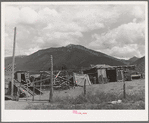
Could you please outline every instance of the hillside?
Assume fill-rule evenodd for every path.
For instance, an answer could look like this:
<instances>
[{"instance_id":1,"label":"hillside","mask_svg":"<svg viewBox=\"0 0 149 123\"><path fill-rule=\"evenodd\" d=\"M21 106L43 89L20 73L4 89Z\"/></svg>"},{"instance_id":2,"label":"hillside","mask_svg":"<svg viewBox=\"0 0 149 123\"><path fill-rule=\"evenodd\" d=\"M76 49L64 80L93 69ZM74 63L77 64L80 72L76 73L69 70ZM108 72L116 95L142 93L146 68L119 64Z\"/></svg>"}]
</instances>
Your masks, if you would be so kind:
<instances>
[{"instance_id":1,"label":"hillside","mask_svg":"<svg viewBox=\"0 0 149 123\"><path fill-rule=\"evenodd\" d=\"M130 64L138 60L139 58L135 56L131 58L127 61L130 63Z\"/></svg>"},{"instance_id":2,"label":"hillside","mask_svg":"<svg viewBox=\"0 0 149 123\"><path fill-rule=\"evenodd\" d=\"M107 55L103 53L91 50L79 45L69 45L65 47L53 48L51 48L40 50L28 56L18 57L16 57L16 70L27 70L31 71L40 70L48 70L50 67L50 55L53 55L54 67L54 69L76 69L84 67L89 67L91 63L92 64L98 64L117 65L124 65L124 63L120 60L113 57ZM6 64L11 63L11 58L6 58L5 61Z\"/></svg>"},{"instance_id":3,"label":"hillside","mask_svg":"<svg viewBox=\"0 0 149 123\"><path fill-rule=\"evenodd\" d=\"M136 65L136 70L140 72L144 72L143 73L145 72L145 57L146 56L142 57L136 61L130 64Z\"/></svg>"},{"instance_id":4,"label":"hillside","mask_svg":"<svg viewBox=\"0 0 149 123\"><path fill-rule=\"evenodd\" d=\"M122 62L127 65L131 64L130 63L129 60L121 59L120 58L121 62Z\"/></svg>"},{"instance_id":5,"label":"hillside","mask_svg":"<svg viewBox=\"0 0 149 123\"><path fill-rule=\"evenodd\" d=\"M25 55L21 55L23 56L16 56L15 59L16 63L22 62L22 60L25 59L23 58L27 56ZM7 65L12 63L12 57L5 57L5 66L7 66Z\"/></svg>"},{"instance_id":6,"label":"hillside","mask_svg":"<svg viewBox=\"0 0 149 123\"><path fill-rule=\"evenodd\" d=\"M138 60L139 58L135 56L127 60L123 59L120 59L123 63L128 65Z\"/></svg>"}]
</instances>

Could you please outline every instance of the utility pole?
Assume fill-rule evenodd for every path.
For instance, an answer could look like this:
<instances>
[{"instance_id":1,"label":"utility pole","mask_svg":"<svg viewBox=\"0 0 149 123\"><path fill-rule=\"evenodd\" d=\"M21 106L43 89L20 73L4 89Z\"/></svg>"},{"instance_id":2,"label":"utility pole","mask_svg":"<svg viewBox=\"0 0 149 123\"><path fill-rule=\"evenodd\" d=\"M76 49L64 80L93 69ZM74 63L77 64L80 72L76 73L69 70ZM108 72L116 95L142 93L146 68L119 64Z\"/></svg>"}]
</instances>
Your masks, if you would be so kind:
<instances>
[{"instance_id":1,"label":"utility pole","mask_svg":"<svg viewBox=\"0 0 149 123\"><path fill-rule=\"evenodd\" d=\"M11 96L13 96L14 84L14 70L15 56L15 51L16 37L16 26L14 29L14 38L13 49L13 53L12 66L12 71L11 84Z\"/></svg>"},{"instance_id":2,"label":"utility pole","mask_svg":"<svg viewBox=\"0 0 149 123\"><path fill-rule=\"evenodd\" d=\"M49 102L52 102L53 100L53 58L51 54L51 71L50 75L51 79L50 84L50 91Z\"/></svg>"}]
</instances>

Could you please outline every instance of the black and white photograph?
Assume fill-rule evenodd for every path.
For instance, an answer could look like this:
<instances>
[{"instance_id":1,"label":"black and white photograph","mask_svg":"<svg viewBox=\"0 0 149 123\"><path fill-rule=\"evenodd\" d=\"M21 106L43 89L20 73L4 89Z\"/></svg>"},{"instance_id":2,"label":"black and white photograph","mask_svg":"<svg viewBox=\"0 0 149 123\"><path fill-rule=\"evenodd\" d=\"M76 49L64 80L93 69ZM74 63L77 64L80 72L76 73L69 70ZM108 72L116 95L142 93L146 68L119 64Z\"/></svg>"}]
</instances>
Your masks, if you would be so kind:
<instances>
[{"instance_id":1,"label":"black and white photograph","mask_svg":"<svg viewBox=\"0 0 149 123\"><path fill-rule=\"evenodd\" d=\"M37 2L2 2L1 13L2 11L1 20L2 34L1 47L2 61L2 74L1 87L3 119L7 121L49 121L64 120L73 121L77 120L88 121L108 121L112 120L125 121L147 120L148 116L148 43L148 2L142 1L98 2L71 2ZM36 119L33 119L35 115Z\"/></svg>"}]
</instances>

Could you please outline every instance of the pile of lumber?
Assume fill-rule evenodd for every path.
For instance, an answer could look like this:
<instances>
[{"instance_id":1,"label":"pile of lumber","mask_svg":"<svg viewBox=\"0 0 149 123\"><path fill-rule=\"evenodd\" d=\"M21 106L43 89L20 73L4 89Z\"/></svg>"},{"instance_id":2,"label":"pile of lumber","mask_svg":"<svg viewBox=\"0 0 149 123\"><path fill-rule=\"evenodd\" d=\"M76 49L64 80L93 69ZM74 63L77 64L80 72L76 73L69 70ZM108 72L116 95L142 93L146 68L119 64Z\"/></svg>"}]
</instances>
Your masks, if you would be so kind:
<instances>
[{"instance_id":1,"label":"pile of lumber","mask_svg":"<svg viewBox=\"0 0 149 123\"><path fill-rule=\"evenodd\" d=\"M54 89L69 89L70 87L70 82L72 82L68 79L67 78L67 77L63 75L64 74L59 71L57 74L52 74L54 75L53 79L54 77L53 86L54 84ZM46 72L47 74L46 78L47 77L50 77L50 72Z\"/></svg>"}]
</instances>

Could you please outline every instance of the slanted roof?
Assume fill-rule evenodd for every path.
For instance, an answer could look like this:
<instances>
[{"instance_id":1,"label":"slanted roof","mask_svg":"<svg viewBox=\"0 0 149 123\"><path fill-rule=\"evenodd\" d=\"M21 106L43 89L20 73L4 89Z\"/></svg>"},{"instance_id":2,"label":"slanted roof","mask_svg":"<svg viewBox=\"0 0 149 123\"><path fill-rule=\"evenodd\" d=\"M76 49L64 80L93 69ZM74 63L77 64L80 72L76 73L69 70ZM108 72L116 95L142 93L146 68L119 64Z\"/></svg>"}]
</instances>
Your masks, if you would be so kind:
<instances>
[{"instance_id":1,"label":"slanted roof","mask_svg":"<svg viewBox=\"0 0 149 123\"><path fill-rule=\"evenodd\" d=\"M102 64L99 64L95 65L91 65L91 67L82 71L86 72L84 71L88 72L86 71L90 72L88 71L92 72L90 71L95 71L97 69L113 69L117 67L113 66Z\"/></svg>"},{"instance_id":2,"label":"slanted roof","mask_svg":"<svg viewBox=\"0 0 149 123\"><path fill-rule=\"evenodd\" d=\"M100 69L109 68L113 68L113 66L102 64L99 64L95 65L93 67L93 65L90 67L99 69L102 68Z\"/></svg>"},{"instance_id":3,"label":"slanted roof","mask_svg":"<svg viewBox=\"0 0 149 123\"><path fill-rule=\"evenodd\" d=\"M102 68L100 69L105 68L135 68L135 65L129 65L117 66L113 66L102 64L98 64L96 65L92 65L91 68L95 68L99 69Z\"/></svg>"},{"instance_id":4,"label":"slanted roof","mask_svg":"<svg viewBox=\"0 0 149 123\"><path fill-rule=\"evenodd\" d=\"M102 64L98 64L96 65L91 65L91 67L87 69L82 70L84 71L88 71L98 69L120 69L129 68L127 69L133 68L134 70L135 66L136 65L129 65L117 66L113 66Z\"/></svg>"},{"instance_id":5,"label":"slanted roof","mask_svg":"<svg viewBox=\"0 0 149 123\"><path fill-rule=\"evenodd\" d=\"M18 73L27 73L28 71L19 70L15 72L15 74Z\"/></svg>"}]
</instances>

